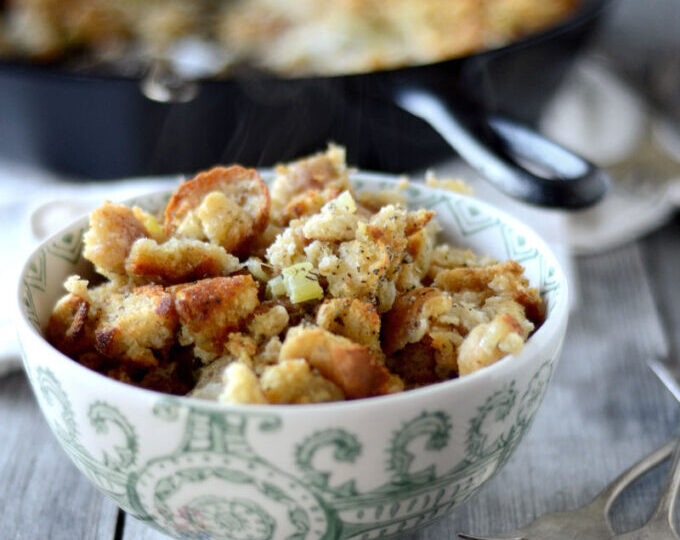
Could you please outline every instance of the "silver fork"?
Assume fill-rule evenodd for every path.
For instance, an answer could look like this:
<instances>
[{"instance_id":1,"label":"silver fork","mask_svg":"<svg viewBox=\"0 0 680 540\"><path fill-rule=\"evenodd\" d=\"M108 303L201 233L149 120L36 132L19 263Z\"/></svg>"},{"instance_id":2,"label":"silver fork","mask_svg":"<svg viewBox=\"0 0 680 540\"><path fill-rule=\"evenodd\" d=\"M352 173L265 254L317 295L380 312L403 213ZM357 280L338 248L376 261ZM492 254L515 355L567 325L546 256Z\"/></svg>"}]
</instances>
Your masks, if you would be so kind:
<instances>
[{"instance_id":1,"label":"silver fork","mask_svg":"<svg viewBox=\"0 0 680 540\"><path fill-rule=\"evenodd\" d=\"M615 536L611 540L658 540L663 539L676 540L680 539L675 526L675 506L677 498L677 493L680 486L680 441L674 450L672 462L661 497L652 516L644 526L638 529ZM669 370L665 362L652 358L647 361L648 365L676 399L680 400L680 387L676 378Z\"/></svg>"},{"instance_id":2,"label":"silver fork","mask_svg":"<svg viewBox=\"0 0 680 540\"><path fill-rule=\"evenodd\" d=\"M678 489L680 485L680 444L677 444L673 452L673 459L671 467L667 477L663 493L651 518L641 528L612 537L612 540L663 540L680 539L674 523L674 512Z\"/></svg>"},{"instance_id":3,"label":"silver fork","mask_svg":"<svg viewBox=\"0 0 680 540\"><path fill-rule=\"evenodd\" d=\"M660 527L665 515L669 520L669 512L673 510L675 496L680 478L679 456L680 440L674 437L632 466L619 476L587 505L573 510L545 514L526 526L513 532L494 536L477 536L459 532L458 537L469 540L585 540L608 539L634 540L672 538L668 536L668 526L664 529L653 529L657 531L666 531L666 536L659 536L659 532L645 532L647 525L637 531L629 533L639 532L649 536L614 536L607 517L612 504L624 489L637 478L663 461L675 450L673 468L664 495L648 525L652 523Z\"/></svg>"}]
</instances>

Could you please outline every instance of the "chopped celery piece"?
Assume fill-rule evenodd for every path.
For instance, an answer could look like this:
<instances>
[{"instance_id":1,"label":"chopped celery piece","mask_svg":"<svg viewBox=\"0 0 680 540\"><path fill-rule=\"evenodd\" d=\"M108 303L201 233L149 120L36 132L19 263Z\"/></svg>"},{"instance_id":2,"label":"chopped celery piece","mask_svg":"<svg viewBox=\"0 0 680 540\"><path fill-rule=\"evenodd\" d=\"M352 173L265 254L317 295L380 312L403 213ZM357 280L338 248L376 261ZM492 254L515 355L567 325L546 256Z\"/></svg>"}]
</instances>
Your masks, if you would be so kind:
<instances>
[{"instance_id":1,"label":"chopped celery piece","mask_svg":"<svg viewBox=\"0 0 680 540\"><path fill-rule=\"evenodd\" d=\"M318 282L318 278L311 263L306 262L296 264L286 268L282 272L283 281L286 290L291 302L298 303L323 298L323 290Z\"/></svg>"},{"instance_id":2,"label":"chopped celery piece","mask_svg":"<svg viewBox=\"0 0 680 540\"><path fill-rule=\"evenodd\" d=\"M138 207L133 207L133 213L142 224L151 237L155 240L160 243L166 240L164 229L163 227L154 215L146 212Z\"/></svg>"},{"instance_id":3,"label":"chopped celery piece","mask_svg":"<svg viewBox=\"0 0 680 540\"><path fill-rule=\"evenodd\" d=\"M163 228L155 217L152 215L147 214L145 217L145 221L144 225L145 227L153 237L163 236L164 234Z\"/></svg>"}]
</instances>

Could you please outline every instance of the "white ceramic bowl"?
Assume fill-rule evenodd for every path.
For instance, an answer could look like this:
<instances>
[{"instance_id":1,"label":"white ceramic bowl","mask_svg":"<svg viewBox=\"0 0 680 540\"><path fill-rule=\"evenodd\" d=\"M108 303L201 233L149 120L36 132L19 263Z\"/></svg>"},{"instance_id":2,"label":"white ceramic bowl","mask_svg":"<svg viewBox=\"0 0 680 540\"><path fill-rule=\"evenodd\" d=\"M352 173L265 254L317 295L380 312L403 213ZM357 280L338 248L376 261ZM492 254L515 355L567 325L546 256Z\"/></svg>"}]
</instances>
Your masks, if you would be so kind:
<instances>
[{"instance_id":1,"label":"white ceramic bowl","mask_svg":"<svg viewBox=\"0 0 680 540\"><path fill-rule=\"evenodd\" d=\"M534 232L491 206L459 194L413 185L406 191L413 207L433 208L449 240L503 260L511 257L524 265L531 283L539 289L548 306L548 317L517 357L508 357L469 376L401 394L335 404L259 406L226 405L170 396L122 384L87 369L52 348L42 335L55 301L64 293L62 283L69 274L87 272L88 263L80 257L82 234L88 224L85 217L43 242L29 258L20 276L18 331L24 354L25 368L45 417L67 454L90 481L128 512L178 538L215 539L318 539L373 538L407 531L441 517L468 499L504 464L528 428L544 394L560 351L568 319L568 294L564 275L552 253ZM373 190L387 188L394 179L380 175L356 174L356 188ZM133 201L151 210L166 202L168 193L156 194Z\"/></svg>"}]
</instances>

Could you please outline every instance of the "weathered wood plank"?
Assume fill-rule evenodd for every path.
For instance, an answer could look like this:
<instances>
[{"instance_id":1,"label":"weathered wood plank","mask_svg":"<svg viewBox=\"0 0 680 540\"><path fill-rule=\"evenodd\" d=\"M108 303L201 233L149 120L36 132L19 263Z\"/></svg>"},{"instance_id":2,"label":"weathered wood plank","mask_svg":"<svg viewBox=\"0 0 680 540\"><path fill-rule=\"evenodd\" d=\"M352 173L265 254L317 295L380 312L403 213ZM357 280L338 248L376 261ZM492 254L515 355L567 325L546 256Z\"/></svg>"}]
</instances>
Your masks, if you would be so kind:
<instances>
[{"instance_id":1,"label":"weathered wood plank","mask_svg":"<svg viewBox=\"0 0 680 540\"><path fill-rule=\"evenodd\" d=\"M0 432L2 436L0 447L0 505L2 511L0 536L7 539L22 540L48 539L53 540L114 540L118 509L112 502L99 493L71 463L56 441L40 412L23 372L0 378Z\"/></svg>"},{"instance_id":2,"label":"weathered wood plank","mask_svg":"<svg viewBox=\"0 0 680 540\"><path fill-rule=\"evenodd\" d=\"M650 281L658 308L662 315L662 319L671 347L672 352L677 358L677 362L680 370L680 215L665 227L651 235L645 240L643 254L649 270Z\"/></svg>"}]
</instances>

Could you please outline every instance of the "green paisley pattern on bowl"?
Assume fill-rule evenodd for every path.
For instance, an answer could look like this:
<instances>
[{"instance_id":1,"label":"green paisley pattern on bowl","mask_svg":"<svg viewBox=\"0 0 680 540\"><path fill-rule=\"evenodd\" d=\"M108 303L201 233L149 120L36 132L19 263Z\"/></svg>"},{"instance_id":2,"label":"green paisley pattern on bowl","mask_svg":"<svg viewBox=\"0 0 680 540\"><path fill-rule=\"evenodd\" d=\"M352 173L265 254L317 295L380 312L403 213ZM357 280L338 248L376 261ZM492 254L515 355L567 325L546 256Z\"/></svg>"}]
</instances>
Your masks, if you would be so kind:
<instances>
[{"instance_id":1,"label":"green paisley pattern on bowl","mask_svg":"<svg viewBox=\"0 0 680 540\"><path fill-rule=\"evenodd\" d=\"M74 463L99 488L131 514L178 538L209 540L326 539L366 539L393 535L419 527L443 516L467 499L505 463L529 426L553 373L554 358L547 354L524 376L493 385L474 399L476 404L464 422L455 423L456 411L439 405L410 410L407 417L395 418L380 450L380 462L370 464L380 470L380 485L366 486L357 467L370 449L370 430L361 432L330 422L322 428L286 425L285 415L258 411L257 407L235 409L210 407L163 395L144 410L126 413L103 396L82 403L75 384L59 378L60 372L45 361L26 361L26 370L50 427ZM496 259L512 258L523 264L530 279L547 302L549 314L566 293L558 267L533 238L478 201L412 184L407 189L410 207L435 209L451 239L464 245L494 245ZM80 255L83 228L74 226L36 252L22 277L21 306L28 320L39 332L60 292L59 280L84 268ZM159 454L144 449L145 428L152 421L181 433L181 440ZM282 445L282 461L274 460L265 450L291 429L298 434L292 444ZM135 199L134 203L152 212L167 203L168 192ZM355 187L375 190L390 187L390 181L368 175L355 179ZM446 456L459 456L451 463ZM339 478L336 466L345 472Z\"/></svg>"},{"instance_id":2,"label":"green paisley pattern on bowl","mask_svg":"<svg viewBox=\"0 0 680 540\"><path fill-rule=\"evenodd\" d=\"M406 531L439 518L466 499L506 461L528 427L550 379L551 363L546 361L521 392L513 381L488 397L467 426L452 426L449 413L442 410L423 411L402 423L393 433L382 466L390 481L369 491L358 490L356 478L335 486L331 472L315 469L313 455L330 446L334 460L352 463L361 453L364 445L359 435L335 427L311 433L295 445L296 472L284 472L256 452L247 435L253 428L274 436L285 428L281 417L271 413L220 411L190 405L182 427L183 441L166 455L139 462L139 440L133 422L112 405L100 399L89 404L86 424L77 425L71 401L51 369L39 366L31 376L49 425L72 460L98 488L139 519L151 521L182 538L219 540L372 538ZM414 470L415 457L409 449L415 439L423 438L426 451L445 454L453 437L465 438L466 457L440 476L432 466ZM178 408L188 408L175 398L162 397L149 413L168 422L181 422ZM98 457L86 450L82 437L110 437L112 442ZM201 496L193 497L191 485L204 482Z\"/></svg>"}]
</instances>

